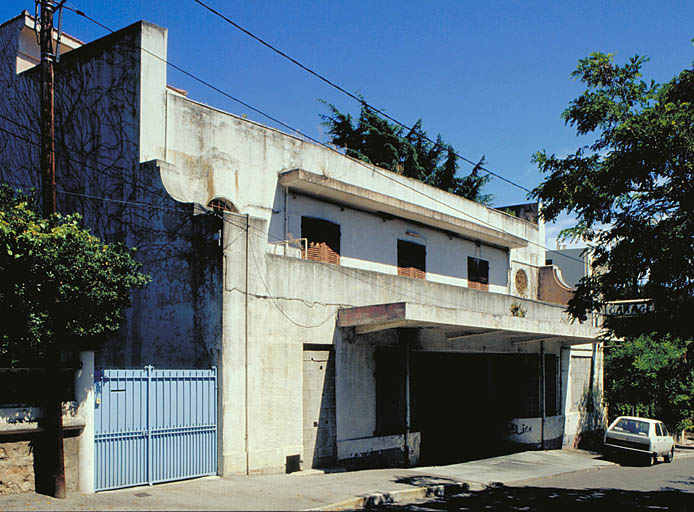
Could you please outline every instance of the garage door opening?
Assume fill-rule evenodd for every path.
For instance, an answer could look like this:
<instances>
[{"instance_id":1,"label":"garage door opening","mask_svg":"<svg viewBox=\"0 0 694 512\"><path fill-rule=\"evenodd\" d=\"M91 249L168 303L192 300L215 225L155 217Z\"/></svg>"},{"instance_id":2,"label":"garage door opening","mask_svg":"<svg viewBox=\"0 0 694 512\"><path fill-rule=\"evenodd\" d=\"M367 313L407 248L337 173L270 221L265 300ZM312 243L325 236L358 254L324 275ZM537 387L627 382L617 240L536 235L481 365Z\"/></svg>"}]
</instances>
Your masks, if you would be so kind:
<instances>
[{"instance_id":1,"label":"garage door opening","mask_svg":"<svg viewBox=\"0 0 694 512\"><path fill-rule=\"evenodd\" d=\"M420 463L424 465L448 464L510 453L519 450L518 446L507 441L509 425L512 418L539 417L539 356L535 354L470 354L414 352L411 357L411 397L412 431L421 431Z\"/></svg>"}]
</instances>

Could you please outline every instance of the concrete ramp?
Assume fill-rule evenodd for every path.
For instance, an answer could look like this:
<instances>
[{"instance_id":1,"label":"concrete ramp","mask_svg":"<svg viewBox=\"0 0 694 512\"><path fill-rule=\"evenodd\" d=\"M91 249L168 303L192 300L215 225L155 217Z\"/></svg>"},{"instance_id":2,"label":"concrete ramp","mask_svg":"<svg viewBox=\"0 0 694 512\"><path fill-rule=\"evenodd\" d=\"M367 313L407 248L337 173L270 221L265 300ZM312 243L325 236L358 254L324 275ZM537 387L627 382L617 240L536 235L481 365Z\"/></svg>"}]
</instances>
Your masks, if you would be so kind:
<instances>
[{"instance_id":1,"label":"concrete ramp","mask_svg":"<svg viewBox=\"0 0 694 512\"><path fill-rule=\"evenodd\" d=\"M614 465L614 463L597 458L589 453L564 450L551 450L547 451L529 451L503 456L451 465L413 468L409 470L417 473L441 476L453 480L486 486L497 482L507 484L518 481Z\"/></svg>"}]
</instances>

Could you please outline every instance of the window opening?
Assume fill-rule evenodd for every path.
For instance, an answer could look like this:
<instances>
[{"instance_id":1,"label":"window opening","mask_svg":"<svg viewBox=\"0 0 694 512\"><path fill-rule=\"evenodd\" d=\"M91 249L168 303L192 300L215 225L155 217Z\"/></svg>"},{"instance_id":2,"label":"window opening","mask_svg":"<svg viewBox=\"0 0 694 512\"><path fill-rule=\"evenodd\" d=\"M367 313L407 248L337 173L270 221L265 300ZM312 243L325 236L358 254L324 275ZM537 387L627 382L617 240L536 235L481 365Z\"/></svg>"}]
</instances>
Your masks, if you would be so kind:
<instances>
[{"instance_id":1,"label":"window opening","mask_svg":"<svg viewBox=\"0 0 694 512\"><path fill-rule=\"evenodd\" d=\"M306 259L336 264L340 264L340 228L339 224L324 220L310 217L302 217L302 222L301 227L302 237L307 239Z\"/></svg>"},{"instance_id":2,"label":"window opening","mask_svg":"<svg viewBox=\"0 0 694 512\"><path fill-rule=\"evenodd\" d=\"M489 274L489 262L485 260L473 257L467 257L468 273L468 287L471 288L481 290L488 290Z\"/></svg>"},{"instance_id":3,"label":"window opening","mask_svg":"<svg viewBox=\"0 0 694 512\"><path fill-rule=\"evenodd\" d=\"M398 240L397 251L397 257L398 275L403 276L420 279L426 279L426 249L424 245L419 244L403 240Z\"/></svg>"},{"instance_id":4,"label":"window opening","mask_svg":"<svg viewBox=\"0 0 694 512\"><path fill-rule=\"evenodd\" d=\"M208 207L212 209L215 214L221 215L225 212L238 213L238 211L234 205L229 201L225 199L219 198L214 198L208 203Z\"/></svg>"}]
</instances>

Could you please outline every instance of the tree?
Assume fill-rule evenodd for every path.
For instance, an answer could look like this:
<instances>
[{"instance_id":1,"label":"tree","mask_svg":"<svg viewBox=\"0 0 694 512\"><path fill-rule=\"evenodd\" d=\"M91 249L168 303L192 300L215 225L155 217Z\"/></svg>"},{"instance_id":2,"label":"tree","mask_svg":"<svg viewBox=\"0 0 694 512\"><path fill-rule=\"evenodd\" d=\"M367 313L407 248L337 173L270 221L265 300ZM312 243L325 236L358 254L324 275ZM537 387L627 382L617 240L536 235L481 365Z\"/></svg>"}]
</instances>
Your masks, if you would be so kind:
<instances>
[{"instance_id":1,"label":"tree","mask_svg":"<svg viewBox=\"0 0 694 512\"><path fill-rule=\"evenodd\" d=\"M591 311L600 311L606 302L619 299L648 298L654 301L655 310L637 318L607 318L606 325L612 335L635 338L645 333L664 340L666 336L688 340L694 338L694 323L689 320L694 301L694 69L685 69L665 85L641 80L641 69L647 59L636 55L623 65L615 64L613 54L594 53L580 61L572 76L587 85L585 92L571 103L562 115L565 123L575 128L579 136L594 136L593 142L580 147L572 154L562 158L542 151L535 154L534 161L547 176L531 195L542 201L541 216L550 222L565 210L577 216L577 225L563 232L564 236L576 238L593 245L593 266L603 270L581 280L567 310L573 317L583 321Z\"/></svg>"},{"instance_id":2,"label":"tree","mask_svg":"<svg viewBox=\"0 0 694 512\"><path fill-rule=\"evenodd\" d=\"M661 419L673 430L680 431L694 426L694 374L686 356L687 344L680 340L667 337L657 340L647 336L641 336L633 340L613 341L607 343L605 350L605 397L612 417L633 414Z\"/></svg>"},{"instance_id":3,"label":"tree","mask_svg":"<svg viewBox=\"0 0 694 512\"><path fill-rule=\"evenodd\" d=\"M29 366L44 366L61 351L75 352L91 348L108 333L118 330L121 319L121 311L130 305L130 290L147 284L150 278L140 272L141 264L133 259L134 251L119 244L105 244L80 226L81 218L78 214L63 216L57 214L48 219L43 218L37 213L32 197L13 190L6 185L0 185L0 304L2 321L0 325L0 367Z\"/></svg>"},{"instance_id":4,"label":"tree","mask_svg":"<svg viewBox=\"0 0 694 512\"><path fill-rule=\"evenodd\" d=\"M432 142L422 128L421 119L409 130L391 123L362 102L359 119L355 121L350 114L341 113L334 105L323 102L330 111L330 115L321 115L323 123L331 137L330 142L345 150L346 155L354 158L426 183L446 191L483 204L489 204L493 199L492 195L482 194L482 188L490 179L489 175L480 173L484 160L484 156L467 176L458 176L458 158L453 147L443 141L440 135Z\"/></svg>"}]
</instances>

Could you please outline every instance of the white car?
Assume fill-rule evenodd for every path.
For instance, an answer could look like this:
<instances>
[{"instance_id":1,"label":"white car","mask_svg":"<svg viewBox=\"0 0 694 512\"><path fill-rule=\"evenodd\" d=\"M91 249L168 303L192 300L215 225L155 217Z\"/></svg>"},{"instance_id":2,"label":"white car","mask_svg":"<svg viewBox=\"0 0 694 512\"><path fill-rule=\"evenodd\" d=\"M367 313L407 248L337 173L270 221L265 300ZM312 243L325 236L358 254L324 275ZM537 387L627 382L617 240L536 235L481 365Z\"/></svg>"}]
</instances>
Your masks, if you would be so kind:
<instances>
[{"instance_id":1,"label":"white car","mask_svg":"<svg viewBox=\"0 0 694 512\"><path fill-rule=\"evenodd\" d=\"M664 424L658 420L638 417L620 416L608 428L604 437L604 445L606 452L621 453L642 454L647 457L647 461L650 465L660 456L664 457L664 462L672 462L675 450L673 438L669 434Z\"/></svg>"}]
</instances>

